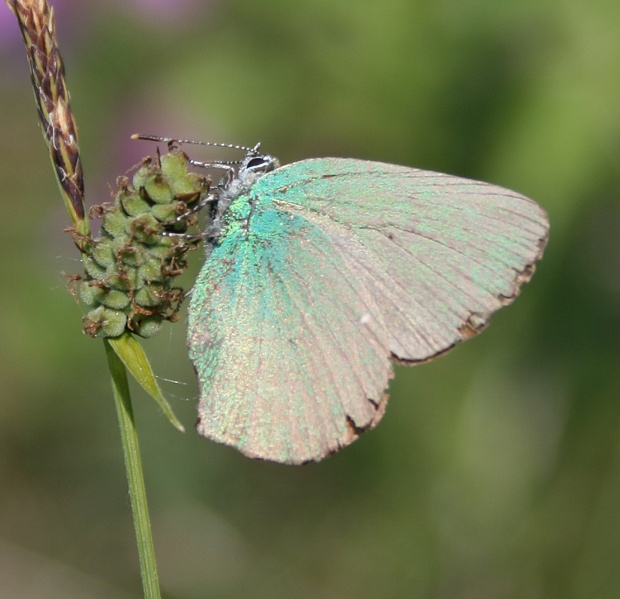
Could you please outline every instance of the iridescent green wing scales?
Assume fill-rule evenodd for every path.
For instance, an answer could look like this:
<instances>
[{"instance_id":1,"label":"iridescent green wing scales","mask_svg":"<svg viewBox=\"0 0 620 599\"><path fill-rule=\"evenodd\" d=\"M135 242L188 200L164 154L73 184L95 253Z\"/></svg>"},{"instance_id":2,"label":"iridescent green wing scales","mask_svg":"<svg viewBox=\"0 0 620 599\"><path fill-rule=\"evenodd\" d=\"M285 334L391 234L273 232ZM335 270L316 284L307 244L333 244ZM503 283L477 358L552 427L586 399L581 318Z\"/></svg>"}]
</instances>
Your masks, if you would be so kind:
<instances>
[{"instance_id":1,"label":"iridescent green wing scales","mask_svg":"<svg viewBox=\"0 0 620 599\"><path fill-rule=\"evenodd\" d=\"M352 441L361 431L373 426L383 413L384 391L392 372L389 359L388 332L381 320L365 323L364 315L381 312L363 277L353 277L344 258L320 229L302 218L271 208L254 211L248 232L234 226L227 231L221 244L215 247L197 281L191 301L189 327L190 356L196 368L201 385L198 432L217 441L235 446L248 455L292 464L320 459Z\"/></svg>"},{"instance_id":2,"label":"iridescent green wing scales","mask_svg":"<svg viewBox=\"0 0 620 599\"><path fill-rule=\"evenodd\" d=\"M225 228L197 280L190 306L189 335L190 354L200 379L199 432L212 439L235 446L250 456L290 463L318 460L346 445L380 420L386 403L385 389L392 374L390 357L411 363L430 359L481 329L495 310L515 299L521 283L529 278L545 244L548 226L545 213L533 202L516 193L495 186L416 169L355 160L327 158L293 163L260 178L248 195L237 198L225 214Z\"/></svg>"}]
</instances>

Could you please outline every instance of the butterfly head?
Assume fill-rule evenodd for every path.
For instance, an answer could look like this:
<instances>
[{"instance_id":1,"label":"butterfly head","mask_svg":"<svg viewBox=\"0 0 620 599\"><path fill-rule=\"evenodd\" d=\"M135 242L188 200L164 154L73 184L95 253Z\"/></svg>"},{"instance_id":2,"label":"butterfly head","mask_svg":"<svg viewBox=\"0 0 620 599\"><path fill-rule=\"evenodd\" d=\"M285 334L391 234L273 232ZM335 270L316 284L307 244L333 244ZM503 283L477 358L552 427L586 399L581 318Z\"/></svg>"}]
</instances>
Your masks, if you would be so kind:
<instances>
[{"instance_id":1,"label":"butterfly head","mask_svg":"<svg viewBox=\"0 0 620 599\"><path fill-rule=\"evenodd\" d=\"M246 154L239 167L238 173L238 177L242 182L252 184L263 175L274 170L280 166L278 159L272 156L260 153L260 143L257 143L254 147L247 150Z\"/></svg>"},{"instance_id":2,"label":"butterfly head","mask_svg":"<svg viewBox=\"0 0 620 599\"><path fill-rule=\"evenodd\" d=\"M219 202L218 213L226 209L232 200L249 191L252 186L263 176L279 167L280 164L276 157L260 153L260 144L258 143L252 148L244 148L246 151L246 155L240 163L236 173L232 168L218 185L221 190L219 197Z\"/></svg>"},{"instance_id":3,"label":"butterfly head","mask_svg":"<svg viewBox=\"0 0 620 599\"><path fill-rule=\"evenodd\" d=\"M192 165L203 168L224 171L224 175L217 185L211 187L211 192L202 205L211 205L212 224L206 237L216 238L220 235L222 217L232 202L240 196L248 192L257 181L266 174L278 168L280 164L277 158L260 152L260 142L253 147L243 146L225 143L197 141L139 134L135 134L131 138L161 142L167 142L169 148L181 144L191 144L232 149L246 151L243 160L204 162L188 159Z\"/></svg>"},{"instance_id":4,"label":"butterfly head","mask_svg":"<svg viewBox=\"0 0 620 599\"><path fill-rule=\"evenodd\" d=\"M223 215L234 200L240 196L249 192L255 183L266 174L278 168L280 164L277 158L259 152L260 144L256 144L253 148L244 148L246 152L245 157L241 161L236 172L231 169L218 185L219 191L212 226L214 237L218 236L221 230L221 220Z\"/></svg>"}]
</instances>

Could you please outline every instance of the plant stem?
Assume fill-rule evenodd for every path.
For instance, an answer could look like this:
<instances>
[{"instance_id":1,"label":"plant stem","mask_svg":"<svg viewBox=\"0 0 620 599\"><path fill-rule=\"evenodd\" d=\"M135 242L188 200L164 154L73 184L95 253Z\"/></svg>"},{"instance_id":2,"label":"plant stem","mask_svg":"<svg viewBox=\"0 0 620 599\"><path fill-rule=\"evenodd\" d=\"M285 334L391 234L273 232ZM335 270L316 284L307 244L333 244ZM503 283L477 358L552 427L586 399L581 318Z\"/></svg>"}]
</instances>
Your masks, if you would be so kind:
<instances>
[{"instance_id":1,"label":"plant stem","mask_svg":"<svg viewBox=\"0 0 620 599\"><path fill-rule=\"evenodd\" d=\"M109 341L104 340L105 347L111 376L116 407L120 428L133 517L138 549L139 558L144 595L145 599L161 599L156 562L143 474L139 450L138 440L128 383L126 368L110 345Z\"/></svg>"},{"instance_id":2,"label":"plant stem","mask_svg":"<svg viewBox=\"0 0 620 599\"><path fill-rule=\"evenodd\" d=\"M74 241L85 257L91 252L90 225L84 205L84 181L75 120L71 110L63 63L57 42L53 9L46 0L4 0L17 17L26 48L39 118L63 199L73 226L71 230ZM158 387L150 366L141 348L130 335L126 334L111 342L104 340L120 428L145 599L160 599L159 584L139 448L127 378L127 366L145 389L155 397L170 420L181 431L183 426L177 421Z\"/></svg>"}]
</instances>

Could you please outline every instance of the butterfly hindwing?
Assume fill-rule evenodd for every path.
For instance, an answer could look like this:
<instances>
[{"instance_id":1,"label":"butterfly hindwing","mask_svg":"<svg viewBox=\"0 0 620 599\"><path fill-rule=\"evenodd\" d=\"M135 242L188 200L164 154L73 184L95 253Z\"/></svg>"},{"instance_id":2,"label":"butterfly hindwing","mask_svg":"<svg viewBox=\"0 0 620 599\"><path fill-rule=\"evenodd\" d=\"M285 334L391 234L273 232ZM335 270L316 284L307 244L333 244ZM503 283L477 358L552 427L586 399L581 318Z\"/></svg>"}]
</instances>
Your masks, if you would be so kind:
<instances>
[{"instance_id":1,"label":"butterfly hindwing","mask_svg":"<svg viewBox=\"0 0 620 599\"><path fill-rule=\"evenodd\" d=\"M383 413L384 391L392 372L389 356L389 335L381 318L366 322L367 315L381 312L363 277L353 277L342 255L319 228L299 216L288 214L272 206L263 211L258 206L252 216L249 232L229 230L209 258L195 286L190 308L189 334L190 354L201 382L198 430L207 437L235 446L248 455L294 464L319 459L350 443L361 431L373 426Z\"/></svg>"}]
</instances>

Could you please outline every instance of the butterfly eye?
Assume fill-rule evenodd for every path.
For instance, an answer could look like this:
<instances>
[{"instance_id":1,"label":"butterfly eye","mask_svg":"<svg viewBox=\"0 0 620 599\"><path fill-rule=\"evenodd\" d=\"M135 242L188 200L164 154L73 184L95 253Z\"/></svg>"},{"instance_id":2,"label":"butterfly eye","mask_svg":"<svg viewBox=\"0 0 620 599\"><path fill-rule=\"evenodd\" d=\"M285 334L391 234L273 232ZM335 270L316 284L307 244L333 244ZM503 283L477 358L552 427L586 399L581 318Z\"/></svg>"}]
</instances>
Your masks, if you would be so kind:
<instances>
[{"instance_id":1,"label":"butterfly eye","mask_svg":"<svg viewBox=\"0 0 620 599\"><path fill-rule=\"evenodd\" d=\"M257 157L259 158L254 158L248 162L247 167L247 169L252 170L260 170L266 163L265 159L262 157Z\"/></svg>"},{"instance_id":2,"label":"butterfly eye","mask_svg":"<svg viewBox=\"0 0 620 599\"><path fill-rule=\"evenodd\" d=\"M273 157L266 155L250 158L242 169L256 173L265 173L273 171L277 164L276 160Z\"/></svg>"},{"instance_id":3,"label":"butterfly eye","mask_svg":"<svg viewBox=\"0 0 620 599\"><path fill-rule=\"evenodd\" d=\"M239 171L242 172L248 172L258 174L263 174L274 171L279 165L279 161L272 156L263 154L258 154L254 149L246 155L245 159L241 164Z\"/></svg>"}]
</instances>

